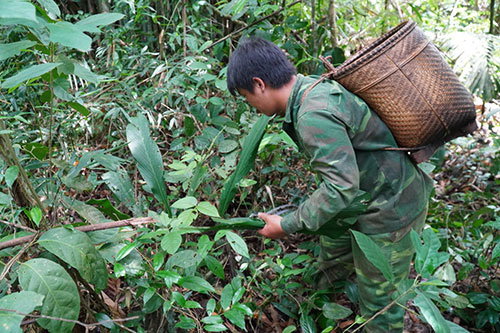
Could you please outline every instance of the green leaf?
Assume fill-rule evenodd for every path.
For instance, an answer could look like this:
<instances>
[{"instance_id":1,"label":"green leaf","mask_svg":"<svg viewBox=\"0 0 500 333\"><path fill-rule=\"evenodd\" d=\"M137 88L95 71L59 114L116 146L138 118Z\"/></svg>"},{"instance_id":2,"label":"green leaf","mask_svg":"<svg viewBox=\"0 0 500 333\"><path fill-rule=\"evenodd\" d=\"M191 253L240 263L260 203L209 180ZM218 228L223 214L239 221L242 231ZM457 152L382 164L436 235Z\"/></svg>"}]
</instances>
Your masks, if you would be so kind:
<instances>
[{"instance_id":1,"label":"green leaf","mask_svg":"<svg viewBox=\"0 0 500 333\"><path fill-rule=\"evenodd\" d=\"M235 171L224 185L220 198L219 211L220 215L223 216L227 210L237 190L237 185L241 179L247 175L253 166L257 153L258 148L264 134L270 118L266 116L261 116L253 126L245 139L238 164Z\"/></svg>"},{"instance_id":2,"label":"green leaf","mask_svg":"<svg viewBox=\"0 0 500 333\"><path fill-rule=\"evenodd\" d=\"M209 270L221 279L225 279L224 269L220 261L213 257L214 256L207 255L204 259L205 262Z\"/></svg>"},{"instance_id":3,"label":"green leaf","mask_svg":"<svg viewBox=\"0 0 500 333\"><path fill-rule=\"evenodd\" d=\"M180 246L182 242L182 237L180 233L180 232L173 231L165 235L162 239L161 244L161 248L167 252L168 254L172 254L176 253Z\"/></svg>"},{"instance_id":4,"label":"green leaf","mask_svg":"<svg viewBox=\"0 0 500 333\"><path fill-rule=\"evenodd\" d=\"M437 333L450 333L450 328L441 314L439 310L429 298L422 293L417 290L418 296L414 299L414 303L421 309L422 314L435 331Z\"/></svg>"},{"instance_id":5,"label":"green leaf","mask_svg":"<svg viewBox=\"0 0 500 333\"><path fill-rule=\"evenodd\" d=\"M189 196L183 198L178 200L171 205L172 208L181 209L186 209L190 208L195 207L197 203L197 199L193 197Z\"/></svg>"},{"instance_id":6,"label":"green leaf","mask_svg":"<svg viewBox=\"0 0 500 333\"><path fill-rule=\"evenodd\" d=\"M208 216L213 217L220 217L216 207L209 202L207 201L202 201L204 202L200 202L196 207L197 210L201 213Z\"/></svg>"},{"instance_id":7,"label":"green leaf","mask_svg":"<svg viewBox=\"0 0 500 333\"><path fill-rule=\"evenodd\" d=\"M202 293L206 293L207 291L214 292L215 292L215 290L209 282L208 282L204 279L200 277L192 276L188 276L180 279L178 282L179 285L187 289L188 289Z\"/></svg>"},{"instance_id":8,"label":"green leaf","mask_svg":"<svg viewBox=\"0 0 500 333\"><path fill-rule=\"evenodd\" d=\"M38 3L48 11L46 12L48 12L55 15L56 16L60 16L61 14L60 10L57 4L52 0L37 0Z\"/></svg>"},{"instance_id":9,"label":"green leaf","mask_svg":"<svg viewBox=\"0 0 500 333\"><path fill-rule=\"evenodd\" d=\"M120 170L118 171L111 171L107 172L101 176L103 180L116 197L116 198L136 215L140 215L140 209L137 207L132 184L130 178L125 171Z\"/></svg>"},{"instance_id":10,"label":"green leaf","mask_svg":"<svg viewBox=\"0 0 500 333\"><path fill-rule=\"evenodd\" d=\"M113 220L117 221L120 220L128 219L131 217L130 216L121 212L116 208L113 206L109 199L91 199L86 202L87 204L96 206L98 210L105 214Z\"/></svg>"},{"instance_id":11,"label":"green leaf","mask_svg":"<svg viewBox=\"0 0 500 333\"><path fill-rule=\"evenodd\" d=\"M44 298L44 296L32 291L20 291L0 298L0 308L17 311L19 312L28 314L35 310L36 307L41 306ZM12 312L0 311L0 327L2 328L2 332L9 333L22 333L23 331L20 326L24 316Z\"/></svg>"},{"instance_id":12,"label":"green leaf","mask_svg":"<svg viewBox=\"0 0 500 333\"><path fill-rule=\"evenodd\" d=\"M227 153L231 152L237 148L238 147L238 143L236 141L232 140L223 140L219 145L219 151L222 153Z\"/></svg>"},{"instance_id":13,"label":"green leaf","mask_svg":"<svg viewBox=\"0 0 500 333\"><path fill-rule=\"evenodd\" d=\"M131 118L131 122L126 129L126 134L129 148L138 164L139 171L158 201L163 204L169 215L172 216L168 200L165 183L163 179L164 170L162 158L158 146L151 138L149 132L149 128L147 120L141 113L137 117Z\"/></svg>"},{"instance_id":14,"label":"green leaf","mask_svg":"<svg viewBox=\"0 0 500 333\"><path fill-rule=\"evenodd\" d=\"M245 319L244 314L240 311L235 309L231 309L229 310L224 312L223 314L229 321L237 326L242 329L246 330Z\"/></svg>"},{"instance_id":15,"label":"green leaf","mask_svg":"<svg viewBox=\"0 0 500 333\"><path fill-rule=\"evenodd\" d=\"M300 326L302 330L303 333L316 333L317 331L316 326L314 322L313 318L308 315L303 313L300 318Z\"/></svg>"},{"instance_id":16,"label":"green leaf","mask_svg":"<svg viewBox=\"0 0 500 333\"><path fill-rule=\"evenodd\" d=\"M5 181L8 187L12 187L13 184L16 180L19 174L19 170L18 166L14 166L16 165L12 166L11 166L6 170L5 175Z\"/></svg>"},{"instance_id":17,"label":"green leaf","mask_svg":"<svg viewBox=\"0 0 500 333\"><path fill-rule=\"evenodd\" d=\"M0 19L21 19L31 21L37 23L36 12L36 8L30 3L25 1L7 0L2 0L0 3Z\"/></svg>"},{"instance_id":18,"label":"green leaf","mask_svg":"<svg viewBox=\"0 0 500 333\"><path fill-rule=\"evenodd\" d=\"M21 264L18 273L19 281L23 290L32 291L45 296L40 312L43 315L71 320L77 320L79 315L80 307L80 297L75 283L63 267L49 260L41 258L36 258ZM75 324L74 322L68 322L43 318L36 320L40 326L52 332L66 332L71 331Z\"/></svg>"},{"instance_id":19,"label":"green leaf","mask_svg":"<svg viewBox=\"0 0 500 333\"><path fill-rule=\"evenodd\" d=\"M91 48L92 39L87 35L80 29L72 23L65 21L59 21L61 22L47 24L47 28L49 29L50 33L50 41L55 43L59 43L64 46L77 49L81 51L86 52L90 50Z\"/></svg>"},{"instance_id":20,"label":"green leaf","mask_svg":"<svg viewBox=\"0 0 500 333\"><path fill-rule=\"evenodd\" d=\"M500 243L497 243L492 252L492 256L491 254L492 259L494 259L500 256Z\"/></svg>"},{"instance_id":21,"label":"green leaf","mask_svg":"<svg viewBox=\"0 0 500 333\"><path fill-rule=\"evenodd\" d=\"M225 236L230 245L236 253L237 253L247 258L249 258L248 248L244 240L238 235L233 232L229 231L228 231Z\"/></svg>"},{"instance_id":22,"label":"green leaf","mask_svg":"<svg viewBox=\"0 0 500 333\"><path fill-rule=\"evenodd\" d=\"M21 41L12 43L4 44L0 44L0 61L4 60L10 57L14 56L18 54L24 49L30 48L31 46L36 45L36 42L24 40L25 41Z\"/></svg>"},{"instance_id":23,"label":"green leaf","mask_svg":"<svg viewBox=\"0 0 500 333\"><path fill-rule=\"evenodd\" d=\"M36 158L41 161L44 160L47 155L49 151L48 147L40 143L34 142L33 142L26 144L23 148L32 156Z\"/></svg>"},{"instance_id":24,"label":"green leaf","mask_svg":"<svg viewBox=\"0 0 500 333\"><path fill-rule=\"evenodd\" d=\"M73 74L83 79L92 83L97 83L104 78L105 78L105 76L94 74L91 70L77 62L72 63L74 67L73 72Z\"/></svg>"},{"instance_id":25,"label":"green leaf","mask_svg":"<svg viewBox=\"0 0 500 333\"><path fill-rule=\"evenodd\" d=\"M38 243L44 248L68 264L76 269L85 280L95 285L98 290L102 290L106 288L107 284L108 276L106 265L104 260L95 248L90 239L85 233L77 230L69 230L65 228L57 228L48 231L40 237Z\"/></svg>"},{"instance_id":26,"label":"green leaf","mask_svg":"<svg viewBox=\"0 0 500 333\"><path fill-rule=\"evenodd\" d=\"M38 227L42 219L42 213L39 207L37 205L30 210L30 216L32 220L36 225Z\"/></svg>"},{"instance_id":27,"label":"green leaf","mask_svg":"<svg viewBox=\"0 0 500 333\"><path fill-rule=\"evenodd\" d=\"M100 14L92 15L80 21L75 24L80 30L87 32L92 32L97 33L101 31L97 27L111 24L119 20L125 16L119 13L102 13Z\"/></svg>"},{"instance_id":28,"label":"green leaf","mask_svg":"<svg viewBox=\"0 0 500 333\"><path fill-rule=\"evenodd\" d=\"M297 326L291 325L289 326L288 326L281 332L284 333L290 333L295 332L297 328L295 327Z\"/></svg>"},{"instance_id":29,"label":"green leaf","mask_svg":"<svg viewBox=\"0 0 500 333\"><path fill-rule=\"evenodd\" d=\"M198 259L195 252L191 250L183 250L176 253L170 257L167 261L166 268L168 269L173 267L176 266L183 268L188 268L190 267L198 264Z\"/></svg>"},{"instance_id":30,"label":"green leaf","mask_svg":"<svg viewBox=\"0 0 500 333\"><path fill-rule=\"evenodd\" d=\"M226 329L228 328L221 323L219 324L209 324L204 326L204 331L209 332L220 332L228 330Z\"/></svg>"},{"instance_id":31,"label":"green leaf","mask_svg":"<svg viewBox=\"0 0 500 333\"><path fill-rule=\"evenodd\" d=\"M224 311L228 309L230 307L232 298L233 296L233 289L231 284L227 284L223 289L221 294L220 303L221 306Z\"/></svg>"},{"instance_id":32,"label":"green leaf","mask_svg":"<svg viewBox=\"0 0 500 333\"><path fill-rule=\"evenodd\" d=\"M414 263L415 265L415 270L425 278L429 278L439 265L447 261L449 257L449 253L442 253L438 252L441 244L436 234L432 229L428 228L423 231L422 236L424 243L423 245L417 233L413 229L411 232L411 238L416 250L416 255Z\"/></svg>"},{"instance_id":33,"label":"green leaf","mask_svg":"<svg viewBox=\"0 0 500 333\"><path fill-rule=\"evenodd\" d=\"M117 262L121 260L131 253L139 244L136 242L131 242L127 244L117 253L116 258L116 262Z\"/></svg>"},{"instance_id":34,"label":"green leaf","mask_svg":"<svg viewBox=\"0 0 500 333\"><path fill-rule=\"evenodd\" d=\"M326 304L325 302L322 308L323 314L326 318L336 320L343 319L351 315L352 314L352 310L336 303L327 302Z\"/></svg>"},{"instance_id":35,"label":"green leaf","mask_svg":"<svg viewBox=\"0 0 500 333\"><path fill-rule=\"evenodd\" d=\"M379 246L368 236L358 231L353 230L351 231L355 238L358 245L363 252L367 259L377 268L381 271L385 278L389 281L393 281L394 277L393 273L388 261Z\"/></svg>"},{"instance_id":36,"label":"green leaf","mask_svg":"<svg viewBox=\"0 0 500 333\"><path fill-rule=\"evenodd\" d=\"M45 63L31 66L21 71L15 75L10 77L2 83L1 88L11 88L16 86L26 81L42 75L61 65L61 63Z\"/></svg>"},{"instance_id":37,"label":"green leaf","mask_svg":"<svg viewBox=\"0 0 500 333\"><path fill-rule=\"evenodd\" d=\"M86 107L79 103L75 102L67 102L67 104L82 115L86 117L87 116L91 113L90 112Z\"/></svg>"}]
</instances>

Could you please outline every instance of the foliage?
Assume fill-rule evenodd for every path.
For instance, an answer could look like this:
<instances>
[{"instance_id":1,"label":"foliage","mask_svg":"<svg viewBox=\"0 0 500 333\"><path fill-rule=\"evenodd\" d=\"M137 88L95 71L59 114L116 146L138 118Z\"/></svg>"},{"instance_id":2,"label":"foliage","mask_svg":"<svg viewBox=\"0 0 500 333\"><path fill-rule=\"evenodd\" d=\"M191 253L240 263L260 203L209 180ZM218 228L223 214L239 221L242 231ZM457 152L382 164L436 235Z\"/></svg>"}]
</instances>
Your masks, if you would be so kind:
<instances>
[{"instance_id":1,"label":"foliage","mask_svg":"<svg viewBox=\"0 0 500 333\"><path fill-rule=\"evenodd\" d=\"M234 99L226 92L225 74L228 57L240 36L256 34L274 41L296 61L299 73L318 74L323 70L316 56L332 54L337 64L402 19L414 19L440 43L447 33L466 30L485 41L472 55L459 44L450 45L450 58L469 88L487 101L498 99L498 71L497 36L485 35L488 9L474 8L470 2L438 1L389 2L335 1L286 2L273 0L183 1L99 1L69 2L8 0L0 3L0 28L1 100L5 107L0 115L0 220L10 223L0 225L0 242L44 231L33 243L0 250L0 323L11 332L20 332L22 319L37 310L39 326L53 332L69 331L83 320L114 332L125 328L140 331L266 331L270 330L324 332L356 329L369 319L356 316L357 291L354 283L336 284L335 291L346 296L334 302L328 290L317 290L312 286L318 253L314 235L299 234L280 242L257 238L252 230L262 227L262 221L244 217L287 203L299 204L317 185L291 139L279 131L276 121L256 116L240 98ZM414 299L410 309L437 331L463 331L452 319L467 327L490 330L499 326L498 282L495 276L500 256L498 195L500 163L497 114L492 103L482 120L483 141L455 140L441 161L436 155L433 176L437 181L437 195L431 206L429 226L420 237L414 234L416 278L409 280L398 296L398 302ZM84 233L73 228L148 215L154 218L154 224ZM361 248L391 281L391 272L365 234L354 234ZM366 198L360 197L343 218L354 220ZM330 2L336 5L335 29L327 24ZM326 232L344 232L330 225ZM101 9L107 3L111 12ZM469 62L472 56L482 61Z\"/></svg>"}]
</instances>

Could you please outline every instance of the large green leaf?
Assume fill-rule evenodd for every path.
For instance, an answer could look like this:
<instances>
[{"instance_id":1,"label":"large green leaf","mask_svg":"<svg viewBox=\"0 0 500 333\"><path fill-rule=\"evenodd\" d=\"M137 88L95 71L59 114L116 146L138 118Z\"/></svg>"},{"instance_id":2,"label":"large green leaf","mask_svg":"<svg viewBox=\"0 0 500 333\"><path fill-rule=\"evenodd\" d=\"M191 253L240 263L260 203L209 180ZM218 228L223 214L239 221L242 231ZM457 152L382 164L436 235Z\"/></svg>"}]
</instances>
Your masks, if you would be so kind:
<instances>
[{"instance_id":1,"label":"large green leaf","mask_svg":"<svg viewBox=\"0 0 500 333\"><path fill-rule=\"evenodd\" d=\"M354 236L358 245L368 260L377 268L381 271L385 278L389 281L393 281L394 277L393 273L388 261L384 255L380 247L368 236L360 232L352 230L352 233Z\"/></svg>"},{"instance_id":2,"label":"large green leaf","mask_svg":"<svg viewBox=\"0 0 500 333\"><path fill-rule=\"evenodd\" d=\"M422 314L435 331L437 333L450 333L450 328L448 324L441 314L439 310L429 298L422 293L417 291L418 295L414 300L415 305L419 307L422 313Z\"/></svg>"},{"instance_id":3,"label":"large green leaf","mask_svg":"<svg viewBox=\"0 0 500 333\"><path fill-rule=\"evenodd\" d=\"M322 308L323 314L326 318L336 320L342 319L347 317L351 315L352 314L352 310L341 305L336 303L330 302L328 302L324 304Z\"/></svg>"},{"instance_id":4,"label":"large green leaf","mask_svg":"<svg viewBox=\"0 0 500 333\"><path fill-rule=\"evenodd\" d=\"M248 248L243 238L236 234L236 233L229 231L227 231L225 236L230 245L236 253L237 253L247 258L251 258L249 256Z\"/></svg>"},{"instance_id":5,"label":"large green leaf","mask_svg":"<svg viewBox=\"0 0 500 333\"><path fill-rule=\"evenodd\" d=\"M130 178L125 171L110 171L102 175L102 178L116 197L116 198L136 215L140 215L140 207L137 206L135 198L132 184Z\"/></svg>"},{"instance_id":6,"label":"large green leaf","mask_svg":"<svg viewBox=\"0 0 500 333\"><path fill-rule=\"evenodd\" d=\"M415 270L425 278L429 278L436 269L438 267L449 259L449 253L438 252L441 244L435 232L431 228L423 230L422 237L425 243L422 244L419 236L413 229L411 232L411 238L416 250L416 255L414 263Z\"/></svg>"},{"instance_id":7,"label":"large green leaf","mask_svg":"<svg viewBox=\"0 0 500 333\"><path fill-rule=\"evenodd\" d=\"M60 10L57 4L52 0L37 0L37 2L45 8L47 12L48 12L55 15L56 16L60 16L61 14Z\"/></svg>"},{"instance_id":8,"label":"large green leaf","mask_svg":"<svg viewBox=\"0 0 500 333\"><path fill-rule=\"evenodd\" d=\"M91 47L92 39L87 35L80 29L72 23L64 21L62 21L52 24L46 24L50 32L50 41L61 44L61 45L77 49L81 51L85 52L89 51Z\"/></svg>"},{"instance_id":9,"label":"large green leaf","mask_svg":"<svg viewBox=\"0 0 500 333\"><path fill-rule=\"evenodd\" d=\"M150 136L148 123L146 118L141 113L138 116L130 119L131 123L126 127L126 134L129 148L138 165L138 169L141 175L147 183L152 192L158 201L163 204L169 215L171 215L165 183L163 178L164 172L162 157L157 145Z\"/></svg>"},{"instance_id":10,"label":"large green leaf","mask_svg":"<svg viewBox=\"0 0 500 333\"><path fill-rule=\"evenodd\" d=\"M23 313L28 314L35 310L36 307L41 306L44 296L32 291L21 291L6 296L0 299L0 308L17 311ZM12 312L0 311L0 327L2 328L2 332L9 333L22 333L23 331L20 326L24 316Z\"/></svg>"},{"instance_id":11,"label":"large green leaf","mask_svg":"<svg viewBox=\"0 0 500 333\"><path fill-rule=\"evenodd\" d=\"M38 243L47 250L58 257L71 266L77 269L82 277L89 282L95 285L96 289L103 290L107 285L107 270L105 261L95 248L90 239L85 233L77 230L72 231L64 228L57 228L48 231L40 237Z\"/></svg>"},{"instance_id":12,"label":"large green leaf","mask_svg":"<svg viewBox=\"0 0 500 333\"><path fill-rule=\"evenodd\" d=\"M261 116L253 126L245 139L238 164L235 171L226 183L222 191L220 199L219 210L220 215L223 216L227 210L237 190L237 185L243 177L245 177L253 167L259 145L265 132L268 123L270 118L266 116Z\"/></svg>"},{"instance_id":13,"label":"large green leaf","mask_svg":"<svg viewBox=\"0 0 500 333\"><path fill-rule=\"evenodd\" d=\"M80 30L87 32L93 32L97 33L101 31L96 27L101 26L108 25L124 17L124 15L119 13L102 13L100 14L92 15L80 21L75 24Z\"/></svg>"},{"instance_id":14,"label":"large green leaf","mask_svg":"<svg viewBox=\"0 0 500 333\"><path fill-rule=\"evenodd\" d=\"M23 290L32 291L45 296L40 312L43 315L61 318L71 320L77 320L79 315L80 307L80 299L76 284L65 270L58 264L46 259L41 258L37 258L21 264L18 273L20 284ZM71 332L75 322L68 322L43 318L37 320L39 325L51 332Z\"/></svg>"},{"instance_id":15,"label":"large green leaf","mask_svg":"<svg viewBox=\"0 0 500 333\"><path fill-rule=\"evenodd\" d=\"M61 65L61 63L45 63L31 66L21 71L20 72L4 81L1 86L3 88L11 88L16 86L28 80L42 75Z\"/></svg>"},{"instance_id":16,"label":"large green leaf","mask_svg":"<svg viewBox=\"0 0 500 333\"><path fill-rule=\"evenodd\" d=\"M26 40L12 43L4 44L0 44L0 61L4 60L12 56L14 56L18 54L24 49L30 48L32 46L36 44L36 42Z\"/></svg>"},{"instance_id":17,"label":"large green leaf","mask_svg":"<svg viewBox=\"0 0 500 333\"><path fill-rule=\"evenodd\" d=\"M37 22L36 15L36 8L30 3L25 1L11 0L2 0L0 3L0 19L21 19L30 21Z\"/></svg>"}]
</instances>

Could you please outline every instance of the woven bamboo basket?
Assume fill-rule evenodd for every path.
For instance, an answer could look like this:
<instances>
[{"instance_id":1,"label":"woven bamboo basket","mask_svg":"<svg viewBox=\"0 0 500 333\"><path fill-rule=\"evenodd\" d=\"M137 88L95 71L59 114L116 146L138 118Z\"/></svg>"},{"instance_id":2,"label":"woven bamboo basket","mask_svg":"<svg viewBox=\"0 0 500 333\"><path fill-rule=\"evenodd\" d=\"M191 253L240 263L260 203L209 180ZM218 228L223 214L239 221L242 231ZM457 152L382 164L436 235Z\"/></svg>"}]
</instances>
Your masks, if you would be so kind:
<instances>
[{"instance_id":1,"label":"woven bamboo basket","mask_svg":"<svg viewBox=\"0 0 500 333\"><path fill-rule=\"evenodd\" d=\"M405 21L351 57L339 67L331 69L330 77L361 98L378 114L391 130L399 146L408 149L414 160L420 162L429 158L440 145L449 140L472 132L477 129L474 103L471 95L462 84L436 48L414 22Z\"/></svg>"}]
</instances>

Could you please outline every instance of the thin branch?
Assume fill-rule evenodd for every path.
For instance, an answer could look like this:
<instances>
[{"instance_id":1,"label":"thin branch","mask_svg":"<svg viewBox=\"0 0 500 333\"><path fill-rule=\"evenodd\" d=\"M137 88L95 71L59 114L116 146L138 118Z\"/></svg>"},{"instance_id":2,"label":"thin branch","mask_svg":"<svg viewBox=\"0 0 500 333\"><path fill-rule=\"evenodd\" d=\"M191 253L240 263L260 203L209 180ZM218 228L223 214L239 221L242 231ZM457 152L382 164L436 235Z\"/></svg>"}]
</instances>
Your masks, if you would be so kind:
<instances>
[{"instance_id":1,"label":"thin branch","mask_svg":"<svg viewBox=\"0 0 500 333\"><path fill-rule=\"evenodd\" d=\"M253 22L252 23L237 30L232 32L224 37L218 40L207 47L206 49L210 49L211 48L217 44L226 40L234 35L238 34L243 31L250 28L255 25L263 21L280 13L284 10L291 7L296 4L300 2L302 2L302 0L296 0L287 6L279 9L272 13L264 17Z\"/></svg>"},{"instance_id":2,"label":"thin branch","mask_svg":"<svg viewBox=\"0 0 500 333\"><path fill-rule=\"evenodd\" d=\"M142 218L136 218L124 220L103 223L90 225L87 225L74 228L75 229L84 232L96 231L114 228L127 226L131 226L154 223L156 221L151 217L146 217ZM19 245L31 241L36 235L31 235L29 236L21 237L19 238L3 242L0 243L0 250L11 247Z\"/></svg>"},{"instance_id":3,"label":"thin branch","mask_svg":"<svg viewBox=\"0 0 500 333\"><path fill-rule=\"evenodd\" d=\"M0 220L0 224L1 223L8 225L12 227L21 229L34 233L38 232L37 231L33 229L26 226L21 225L19 224L11 223L6 221Z\"/></svg>"},{"instance_id":4,"label":"thin branch","mask_svg":"<svg viewBox=\"0 0 500 333\"><path fill-rule=\"evenodd\" d=\"M0 275L0 281L2 281L8 273L10 269L14 264L22 255L22 254L30 248L35 242L38 234L35 234L29 244L28 244L11 259L5 266L1 274Z\"/></svg>"}]
</instances>

